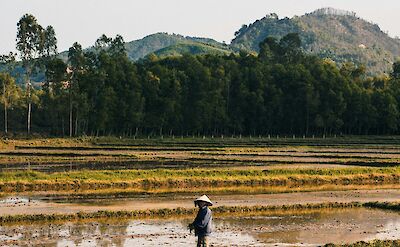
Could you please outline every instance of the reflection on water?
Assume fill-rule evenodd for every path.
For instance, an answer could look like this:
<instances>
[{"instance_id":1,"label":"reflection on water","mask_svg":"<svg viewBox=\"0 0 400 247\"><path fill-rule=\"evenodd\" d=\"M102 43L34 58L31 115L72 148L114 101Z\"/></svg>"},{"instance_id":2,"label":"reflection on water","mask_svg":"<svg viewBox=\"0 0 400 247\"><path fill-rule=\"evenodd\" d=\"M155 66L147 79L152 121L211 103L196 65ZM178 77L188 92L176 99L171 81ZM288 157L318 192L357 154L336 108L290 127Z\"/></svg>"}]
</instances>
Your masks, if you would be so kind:
<instances>
[{"instance_id":1,"label":"reflection on water","mask_svg":"<svg viewBox=\"0 0 400 247\"><path fill-rule=\"evenodd\" d=\"M342 209L314 211L307 213L286 215L241 217L233 217L215 218L214 232L210 240L213 246L314 246L331 242L338 243L346 243L377 238L382 239L400 239L400 214L395 212L367 209ZM149 219L147 220L110 220L57 223L13 225L6 225L0 226L0 245L5 246L137 246L193 246L195 242L195 237L189 233L186 227L190 219Z\"/></svg>"},{"instance_id":2,"label":"reflection on water","mask_svg":"<svg viewBox=\"0 0 400 247\"><path fill-rule=\"evenodd\" d=\"M322 245L328 243L348 243L362 240L383 239L400 239L400 214L395 212L385 212L380 210L362 209L338 209L336 210L325 210L322 212L316 212L308 214L264 218L266 217L242 217L240 221L233 219L232 226L238 227L238 229L249 229L253 236L266 244L273 246L277 243L286 244L293 244L297 246L318 245ZM225 222L230 222L230 219L225 219Z\"/></svg>"},{"instance_id":3,"label":"reflection on water","mask_svg":"<svg viewBox=\"0 0 400 247\"><path fill-rule=\"evenodd\" d=\"M0 164L0 172L9 171L18 171L31 170L43 172L60 172L82 170L114 170L133 169L137 169L174 168L178 168L184 166L188 166L192 165L184 161L174 160L167 160L163 161L153 160L129 160L125 161L123 160L119 161L115 160L111 161L85 161L54 162L50 160L51 161L45 162L37 162L15 163L11 165L7 164ZM195 166L198 164L194 164L191 166Z\"/></svg>"}]
</instances>

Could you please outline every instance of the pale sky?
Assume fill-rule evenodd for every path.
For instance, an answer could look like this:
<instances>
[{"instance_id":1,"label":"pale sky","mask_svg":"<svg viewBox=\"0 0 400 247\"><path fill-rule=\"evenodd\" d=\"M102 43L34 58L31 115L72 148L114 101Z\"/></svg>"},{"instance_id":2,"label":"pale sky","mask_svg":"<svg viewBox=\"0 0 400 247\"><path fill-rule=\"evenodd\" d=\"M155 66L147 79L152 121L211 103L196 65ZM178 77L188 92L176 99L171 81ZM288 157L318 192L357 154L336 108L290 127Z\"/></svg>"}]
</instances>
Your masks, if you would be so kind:
<instances>
[{"instance_id":1,"label":"pale sky","mask_svg":"<svg viewBox=\"0 0 400 247\"><path fill-rule=\"evenodd\" d=\"M57 0L0 0L0 55L15 50L16 24L23 14L28 13L33 14L42 26L52 25L55 29L58 40L59 51L66 50L76 41L87 47L93 45L96 39L103 33L109 36L122 35L126 41L135 40L156 32L164 32L181 34L186 36L208 37L220 41L230 42L234 33L244 24L252 23L270 13L277 13L280 18L303 14L324 7L331 7L353 11L362 18L378 24L383 31L388 31L391 36L400 36L400 27L399 23L400 0L261 0L71 0L67 1Z\"/></svg>"}]
</instances>

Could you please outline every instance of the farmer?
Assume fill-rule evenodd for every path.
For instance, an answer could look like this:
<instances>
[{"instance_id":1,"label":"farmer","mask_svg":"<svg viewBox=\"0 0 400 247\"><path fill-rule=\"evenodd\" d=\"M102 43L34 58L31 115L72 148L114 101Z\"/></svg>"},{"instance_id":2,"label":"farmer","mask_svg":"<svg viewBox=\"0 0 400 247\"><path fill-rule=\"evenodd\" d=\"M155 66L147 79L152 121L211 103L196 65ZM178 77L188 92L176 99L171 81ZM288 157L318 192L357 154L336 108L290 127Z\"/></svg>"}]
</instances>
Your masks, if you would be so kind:
<instances>
[{"instance_id":1,"label":"farmer","mask_svg":"<svg viewBox=\"0 0 400 247\"><path fill-rule=\"evenodd\" d=\"M208 247L208 242L207 237L211 234L212 226L212 213L208 206L212 206L213 204L210 200L205 194L194 201L195 206L199 206L199 210L197 215L193 223L189 224L189 227L190 231L195 230L195 235L199 237L198 238L197 247Z\"/></svg>"}]
</instances>

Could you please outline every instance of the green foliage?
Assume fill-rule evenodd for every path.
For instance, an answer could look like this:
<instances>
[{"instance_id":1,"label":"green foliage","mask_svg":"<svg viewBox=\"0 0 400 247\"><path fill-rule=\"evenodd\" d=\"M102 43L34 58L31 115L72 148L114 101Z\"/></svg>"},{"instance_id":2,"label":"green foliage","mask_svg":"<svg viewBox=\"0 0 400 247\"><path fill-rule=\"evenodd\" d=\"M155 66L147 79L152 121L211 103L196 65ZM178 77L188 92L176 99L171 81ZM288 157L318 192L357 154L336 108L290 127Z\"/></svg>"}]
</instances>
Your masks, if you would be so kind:
<instances>
[{"instance_id":1,"label":"green foliage","mask_svg":"<svg viewBox=\"0 0 400 247\"><path fill-rule=\"evenodd\" d=\"M267 37L260 45L260 52L258 56L243 51L238 54L228 53L211 40L173 36L181 42L172 50L165 49L166 54L178 49L180 55L163 58L154 54L139 62L132 63L127 53L127 46L118 34L114 39L103 35L97 40L94 48L86 51L76 42L69 50L68 66L60 59L46 58L45 69L46 81L41 90L33 91L29 102L34 102L33 107L36 112L33 121L35 131L47 134L76 136L81 135L162 136L205 135L211 136L232 135L290 135L377 134L397 134L399 129L400 82L396 75L396 63L392 76L368 78L366 67L345 63L340 68L330 60L306 54L301 47L302 34L290 33L281 38ZM19 104L14 115L19 118L9 120L14 131L20 131L25 104ZM292 23L289 19L280 20L270 15L267 22ZM207 49L215 50L215 54L195 55L190 53L211 52ZM159 33L156 37L172 37Z\"/></svg>"},{"instance_id":2,"label":"green foliage","mask_svg":"<svg viewBox=\"0 0 400 247\"><path fill-rule=\"evenodd\" d=\"M153 53L163 57L171 55L173 56L182 55L187 53L192 54L208 54L209 52L212 54L221 54L230 53L231 51L229 47L211 39L191 37L185 37L180 35L163 33L157 33L148 36L140 40L129 42L125 44L126 49L129 59L135 61L142 59Z\"/></svg>"},{"instance_id":3,"label":"green foliage","mask_svg":"<svg viewBox=\"0 0 400 247\"><path fill-rule=\"evenodd\" d=\"M231 51L226 49L222 49L218 47L211 46L207 44L198 43L186 42L185 43L181 43L174 45L155 51L154 54L158 56L160 58L164 58L174 56L181 56L185 54L199 55L204 54L225 55L226 55L232 52Z\"/></svg>"},{"instance_id":4,"label":"green foliage","mask_svg":"<svg viewBox=\"0 0 400 247\"><path fill-rule=\"evenodd\" d=\"M281 38L290 33L299 33L302 41L302 48L306 51L324 58L329 58L338 63L352 62L366 65L370 74L389 73L391 70L391 65L400 54L400 42L390 37L385 33L375 24L366 21L357 17L354 13L339 11L332 9L323 9L297 17L280 19L274 14L269 15L249 25L245 25L237 32L231 46L238 49L243 49L249 51L258 51L258 45L267 37Z\"/></svg>"}]
</instances>

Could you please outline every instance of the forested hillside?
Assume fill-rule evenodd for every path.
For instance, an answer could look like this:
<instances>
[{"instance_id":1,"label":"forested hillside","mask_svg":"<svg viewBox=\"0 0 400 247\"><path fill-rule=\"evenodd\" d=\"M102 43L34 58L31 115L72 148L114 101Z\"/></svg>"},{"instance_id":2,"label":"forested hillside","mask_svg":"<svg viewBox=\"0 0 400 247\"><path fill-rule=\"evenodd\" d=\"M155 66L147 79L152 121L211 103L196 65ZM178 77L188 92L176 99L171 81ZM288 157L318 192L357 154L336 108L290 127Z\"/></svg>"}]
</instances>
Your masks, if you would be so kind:
<instances>
[{"instance_id":1,"label":"forested hillside","mask_svg":"<svg viewBox=\"0 0 400 247\"><path fill-rule=\"evenodd\" d=\"M349 63L339 68L334 63L303 53L300 47L300 40L297 34L290 34L279 40L269 37L261 45L260 54L256 56L243 52L239 55L212 55L200 56L186 55L133 63L128 58L121 37L116 37L95 52L84 52L78 43L69 50L69 71L66 63L55 57L46 63L46 82L40 90L31 90L32 114L32 130L36 132L53 135L155 135L222 135L238 134L247 135L292 134L302 135L321 134L389 134L398 133L400 96L400 67L396 63L391 77L366 78L363 70ZM9 89L16 95L8 103L9 132L23 132L26 127L27 97L23 87L16 90ZM0 81L11 86L13 79L3 77Z\"/></svg>"},{"instance_id":2,"label":"forested hillside","mask_svg":"<svg viewBox=\"0 0 400 247\"><path fill-rule=\"evenodd\" d=\"M156 33L139 40L128 42L125 45L128 56L131 60L136 61L145 57L152 53L157 54L161 56L170 56L168 55L178 56L187 53L193 54L197 54L218 53L222 54L230 51L229 47L222 44L214 40L205 38L187 37L180 35L174 34L160 33Z\"/></svg>"},{"instance_id":3,"label":"forested hillside","mask_svg":"<svg viewBox=\"0 0 400 247\"><path fill-rule=\"evenodd\" d=\"M290 33L279 39L270 35L261 42L257 54L247 52L193 55L189 53L163 58L151 56L134 63L129 57L123 37L117 35L114 39L103 35L98 39L92 49L85 50L77 42L71 47L65 60L58 58L56 35L52 27L42 28L32 15L24 15L18 24L17 45L22 61L16 62L13 54L0 57L5 71L0 74L1 119L0 123L6 133L18 133L31 132L57 136L98 135L232 135L263 135L364 134L398 134L400 113L400 62L393 63L390 75L370 77L364 67L351 63L337 64L304 51L301 38L298 33ZM30 79L34 70L38 70L45 76L39 87L33 87ZM23 65L23 74L18 75L10 74L15 65ZM25 86L18 86L15 82L18 78Z\"/></svg>"},{"instance_id":4,"label":"forested hillside","mask_svg":"<svg viewBox=\"0 0 400 247\"><path fill-rule=\"evenodd\" d=\"M175 34L161 33L157 33L145 37L142 39L126 42L125 47L128 58L133 61L137 61L145 58L151 55L155 55L160 58L164 58L170 56L181 56L184 54L200 55L205 54L209 54L222 55L231 53L232 51L229 46L220 43L214 40L206 38L189 37ZM17 83L23 84L22 77L17 75L24 75L24 70L20 63L18 64L12 74L17 77ZM37 73L32 73L32 80L36 86L44 80L44 74L40 71L36 70ZM59 58L66 62L68 61L68 51L65 51L58 54ZM95 45L84 50L88 51L96 51ZM4 66L0 65L0 71L4 70Z\"/></svg>"},{"instance_id":5,"label":"forested hillside","mask_svg":"<svg viewBox=\"0 0 400 247\"><path fill-rule=\"evenodd\" d=\"M125 43L125 47L129 60L136 61L142 59L151 54L155 54L162 57L169 56L179 56L187 53L195 55L196 54L204 54L213 53L223 54L231 52L230 47L212 39L184 36L176 34L160 33L154 33L143 38ZM66 61L68 56L68 51L60 53L60 57ZM93 49L93 47L88 49Z\"/></svg>"},{"instance_id":6,"label":"forested hillside","mask_svg":"<svg viewBox=\"0 0 400 247\"><path fill-rule=\"evenodd\" d=\"M206 54L225 55L233 52L237 53L241 50L257 53L259 49L259 44L267 37L275 37L279 39L290 33L298 33L302 41L302 47L305 52L316 55L322 58L328 58L338 63L338 67L347 62L366 66L367 75L377 75L391 72L392 65L400 55L400 40L392 38L380 29L378 25L364 20L358 17L352 12L338 10L329 8L324 8L304 15L281 19L275 14L271 14L249 25L245 25L235 33L235 37L229 45L220 43L212 39L184 36L176 34L160 33L151 34L141 39L124 43L129 60L136 61L155 55L160 58L171 56L180 56L184 54L201 55ZM37 85L44 80L44 75L40 72L31 74L33 81ZM24 71L20 65L12 73L17 79L17 83L23 83L20 76ZM67 63L68 57L68 52L64 51L57 55ZM95 45L84 50L95 51Z\"/></svg>"},{"instance_id":7,"label":"forested hillside","mask_svg":"<svg viewBox=\"0 0 400 247\"><path fill-rule=\"evenodd\" d=\"M366 65L370 74L377 74L385 72L390 72L391 66L396 59L400 54L400 40L389 37L386 33L381 30L378 25L364 20L358 17L352 12L342 11L328 8L318 10L302 16L296 16L292 18L287 18L279 19L276 14L269 15L249 25L245 25L236 33L232 43L232 47L252 51L258 51L258 46L266 37L271 36L280 38L289 33L299 33L302 40L302 46L305 51L319 56L323 58L329 58L339 63L346 62L352 62Z\"/></svg>"}]
</instances>

